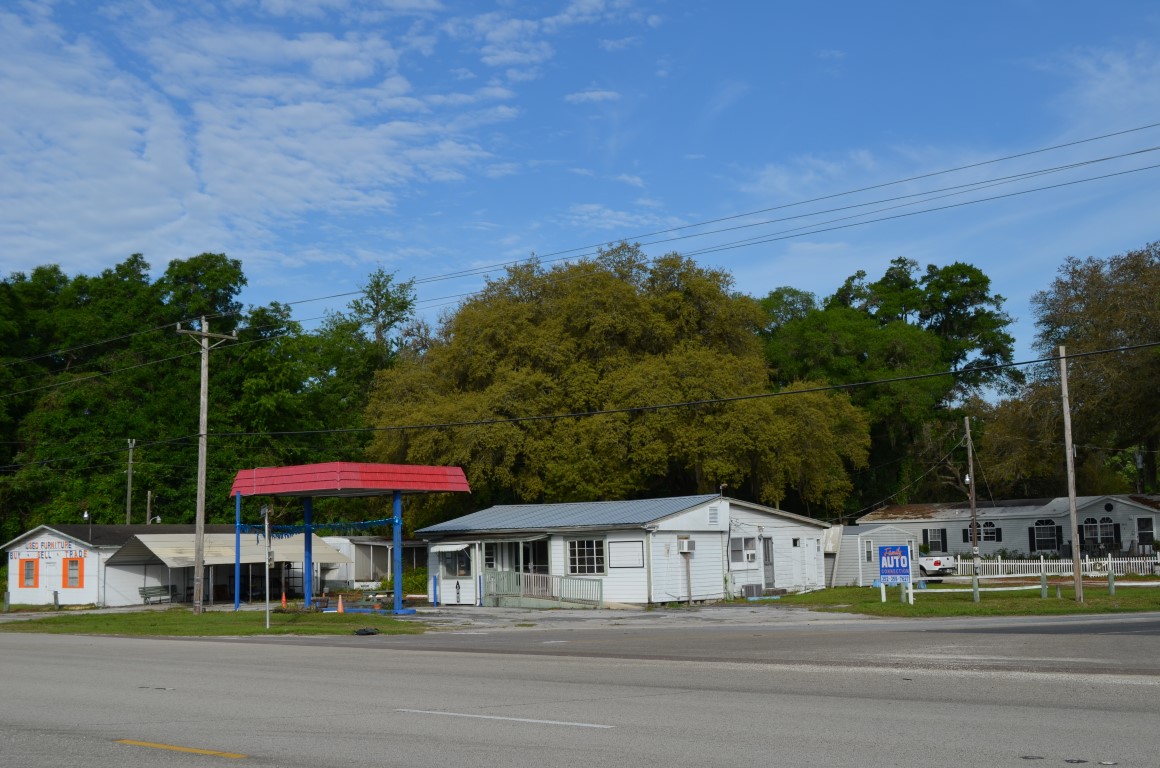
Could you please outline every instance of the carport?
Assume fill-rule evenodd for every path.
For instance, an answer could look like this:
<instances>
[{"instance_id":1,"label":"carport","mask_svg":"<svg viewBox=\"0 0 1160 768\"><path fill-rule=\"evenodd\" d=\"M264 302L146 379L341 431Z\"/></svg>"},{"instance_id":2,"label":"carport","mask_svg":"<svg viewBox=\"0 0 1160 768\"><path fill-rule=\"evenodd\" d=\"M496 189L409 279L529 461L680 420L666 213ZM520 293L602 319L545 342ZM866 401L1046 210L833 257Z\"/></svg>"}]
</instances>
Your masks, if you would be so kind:
<instances>
[{"instance_id":1,"label":"carport","mask_svg":"<svg viewBox=\"0 0 1160 768\"><path fill-rule=\"evenodd\" d=\"M241 548L241 500L243 496L300 497L303 501L304 531L304 597L306 606L312 605L313 587L313 499L317 497L358 497L392 495L393 505L392 518L380 522L393 526L393 614L414 613L402 608L402 494L407 493L436 493L471 492L462 468L456 467L331 462L327 463L239 470L230 492L236 503L236 535L235 585L240 582ZM235 609L240 607L240 587L235 586Z\"/></svg>"}]
</instances>

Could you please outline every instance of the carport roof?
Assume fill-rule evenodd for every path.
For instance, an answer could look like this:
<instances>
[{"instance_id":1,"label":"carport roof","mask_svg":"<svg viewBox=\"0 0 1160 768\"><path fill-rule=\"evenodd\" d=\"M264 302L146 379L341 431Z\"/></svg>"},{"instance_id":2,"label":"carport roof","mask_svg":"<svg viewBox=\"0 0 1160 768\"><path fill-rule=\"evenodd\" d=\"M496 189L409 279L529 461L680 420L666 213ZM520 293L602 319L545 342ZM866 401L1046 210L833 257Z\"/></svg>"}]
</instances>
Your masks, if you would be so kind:
<instances>
[{"instance_id":1,"label":"carport roof","mask_svg":"<svg viewBox=\"0 0 1160 768\"><path fill-rule=\"evenodd\" d=\"M143 565L161 563L171 568L194 567L195 534L141 534L131 538L105 562L110 565ZM204 561L206 565L220 565L235 564L237 556L235 534L207 533L204 537ZM305 562L304 534L296 534L291 536L272 538L270 544L274 562ZM265 561L265 543L253 533L241 535L240 563L260 563ZM352 559L339 552L316 535L312 535L312 563L351 563Z\"/></svg>"},{"instance_id":2,"label":"carport roof","mask_svg":"<svg viewBox=\"0 0 1160 768\"><path fill-rule=\"evenodd\" d=\"M383 495L396 491L408 493L449 492L471 492L463 470L459 467L380 464L345 462L325 463L279 467L268 467L239 470L230 492L231 497L237 494L244 496L350 497Z\"/></svg>"}]
</instances>

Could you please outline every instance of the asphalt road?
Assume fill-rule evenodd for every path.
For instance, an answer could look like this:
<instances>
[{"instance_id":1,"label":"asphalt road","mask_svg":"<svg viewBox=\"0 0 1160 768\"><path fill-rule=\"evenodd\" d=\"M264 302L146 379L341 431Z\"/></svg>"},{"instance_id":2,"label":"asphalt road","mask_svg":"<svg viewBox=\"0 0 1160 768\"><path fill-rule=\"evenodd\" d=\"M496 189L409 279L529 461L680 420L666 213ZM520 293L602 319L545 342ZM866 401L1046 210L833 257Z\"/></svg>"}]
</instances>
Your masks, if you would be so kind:
<instances>
[{"instance_id":1,"label":"asphalt road","mask_svg":"<svg viewBox=\"0 0 1160 768\"><path fill-rule=\"evenodd\" d=\"M421 637L351 636L324 638L150 639L0 634L0 765L110 767L248 765L320 768L362 766L744 766L1038 766L1074 764L1160 766L1157 730L1160 689L1160 615L1053 619L889 620L722 607L681 612L443 611L422 617L442 628Z\"/></svg>"}]
</instances>

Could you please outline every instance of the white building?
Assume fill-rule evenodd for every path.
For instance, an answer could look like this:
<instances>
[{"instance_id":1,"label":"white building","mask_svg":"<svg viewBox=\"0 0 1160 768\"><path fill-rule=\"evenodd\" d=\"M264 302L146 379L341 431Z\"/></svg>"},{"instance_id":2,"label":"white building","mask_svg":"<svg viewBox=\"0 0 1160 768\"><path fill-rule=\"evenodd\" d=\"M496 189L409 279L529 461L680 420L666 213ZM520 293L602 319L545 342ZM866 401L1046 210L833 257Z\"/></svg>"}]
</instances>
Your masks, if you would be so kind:
<instances>
[{"instance_id":1,"label":"white building","mask_svg":"<svg viewBox=\"0 0 1160 768\"><path fill-rule=\"evenodd\" d=\"M745 595L755 596L774 589L797 591L823 587L824 561L821 544L825 523L764 506L714 495L643 500L497 506L416 531L428 541L428 599L440 605L476 605L508 595L524 605L571 601L567 591L597 584L600 604L639 604L715 600ZM523 574L515 596L510 587L512 574ZM576 602L594 602L585 596Z\"/></svg>"},{"instance_id":2,"label":"white building","mask_svg":"<svg viewBox=\"0 0 1160 768\"><path fill-rule=\"evenodd\" d=\"M193 592L194 537L192 525L42 525L3 545L8 566L9 603L20 605L90 605L111 607L143 604L142 590L160 591L173 601L190 600ZM233 602L236 561L238 557L234 525L205 525L204 554L207 604ZM270 543L274 577L273 595L286 588L293 597L294 584L301 588L305 538L300 534L272 539ZM266 543L252 533L241 535L241 595L245 602L256 599L265 582ZM317 569L327 564L351 561L316 536L312 537L313 560Z\"/></svg>"}]
</instances>

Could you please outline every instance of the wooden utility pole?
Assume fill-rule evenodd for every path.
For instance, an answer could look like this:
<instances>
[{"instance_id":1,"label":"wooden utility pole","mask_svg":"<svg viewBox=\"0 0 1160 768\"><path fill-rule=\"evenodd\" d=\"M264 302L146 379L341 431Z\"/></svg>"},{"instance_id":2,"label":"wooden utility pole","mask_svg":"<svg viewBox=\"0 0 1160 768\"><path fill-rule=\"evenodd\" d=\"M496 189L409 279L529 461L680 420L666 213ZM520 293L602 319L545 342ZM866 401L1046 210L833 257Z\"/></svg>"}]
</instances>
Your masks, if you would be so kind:
<instances>
[{"instance_id":1,"label":"wooden utility pole","mask_svg":"<svg viewBox=\"0 0 1160 768\"><path fill-rule=\"evenodd\" d=\"M973 573L977 576L980 570L979 537L980 531L977 514L976 490L975 475L973 468L973 446L969 416L964 416L965 436L968 458L968 473L967 478L969 491L971 522L971 538L973 561Z\"/></svg>"},{"instance_id":2,"label":"wooden utility pole","mask_svg":"<svg viewBox=\"0 0 1160 768\"><path fill-rule=\"evenodd\" d=\"M206 486L208 439L208 392L209 350L228 340L237 340L236 334L230 335L210 333L207 319L202 315L199 330L183 329L177 323L177 333L195 337L201 349L199 431L199 445L197 475L195 531L193 608L194 614L201 614L203 609L205 499ZM217 343L210 345L210 338L218 339Z\"/></svg>"},{"instance_id":3,"label":"wooden utility pole","mask_svg":"<svg viewBox=\"0 0 1160 768\"><path fill-rule=\"evenodd\" d=\"M131 525L131 510L132 488L133 462L133 452L135 445L135 439L128 439L128 460L127 479L126 502L126 525Z\"/></svg>"},{"instance_id":4,"label":"wooden utility pole","mask_svg":"<svg viewBox=\"0 0 1160 768\"><path fill-rule=\"evenodd\" d=\"M1065 447L1069 501L1070 528L1075 596L1076 602L1083 603L1083 589L1077 518L1074 458L1068 389L1068 379L1065 346L1061 345L1059 351Z\"/></svg>"}]
</instances>

